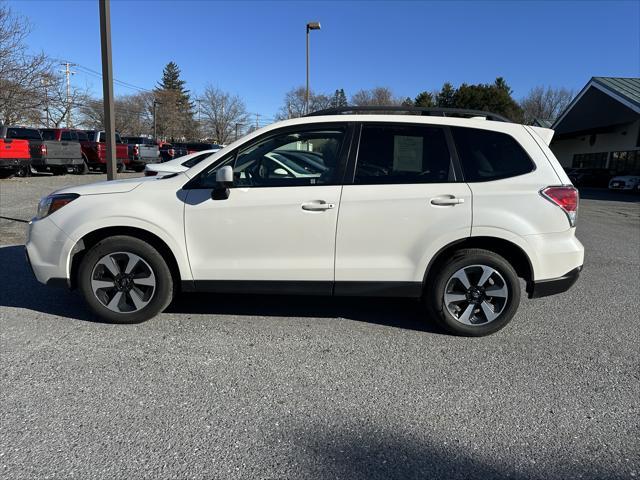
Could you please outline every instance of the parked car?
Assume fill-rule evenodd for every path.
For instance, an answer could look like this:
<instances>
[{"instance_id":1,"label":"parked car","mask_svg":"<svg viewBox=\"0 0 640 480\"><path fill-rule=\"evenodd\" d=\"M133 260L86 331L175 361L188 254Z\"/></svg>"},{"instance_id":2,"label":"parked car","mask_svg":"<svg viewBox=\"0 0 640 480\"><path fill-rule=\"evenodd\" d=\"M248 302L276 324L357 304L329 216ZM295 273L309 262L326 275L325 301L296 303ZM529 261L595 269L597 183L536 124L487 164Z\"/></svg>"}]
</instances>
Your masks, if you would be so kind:
<instances>
[{"instance_id":1,"label":"parked car","mask_svg":"<svg viewBox=\"0 0 640 480\"><path fill-rule=\"evenodd\" d=\"M164 142L160 146L160 155L163 163L183 156L188 154L186 147Z\"/></svg>"},{"instance_id":2,"label":"parked car","mask_svg":"<svg viewBox=\"0 0 640 480\"><path fill-rule=\"evenodd\" d=\"M174 147L178 147L186 150L187 154L195 153L200 151L216 149L220 149L223 147L217 144L197 142L191 142L189 143L173 143Z\"/></svg>"},{"instance_id":3,"label":"parked car","mask_svg":"<svg viewBox=\"0 0 640 480\"><path fill-rule=\"evenodd\" d=\"M29 142L26 140L7 138L0 137L0 178L6 178L15 175L22 175L29 171L30 165L30 155ZM0 132L4 131L4 127L0 125Z\"/></svg>"},{"instance_id":4,"label":"parked car","mask_svg":"<svg viewBox=\"0 0 640 480\"><path fill-rule=\"evenodd\" d=\"M81 140L82 151L86 158L87 164L90 169L99 170L105 172L107 168L106 161L106 155L105 132L94 130L83 130L87 136L87 140ZM116 151L117 171L123 171L130 163L128 150L128 146L122 142L120 135L116 132Z\"/></svg>"},{"instance_id":5,"label":"parked car","mask_svg":"<svg viewBox=\"0 0 640 480\"><path fill-rule=\"evenodd\" d=\"M621 190L632 191L640 189L640 172L631 172L633 173L619 175L612 178L609 182L608 188L612 190Z\"/></svg>"},{"instance_id":6,"label":"parked car","mask_svg":"<svg viewBox=\"0 0 640 480\"><path fill-rule=\"evenodd\" d=\"M93 314L108 321L127 324L147 320L165 309L176 291L193 291L350 296L393 296L423 299L426 307L424 318L435 319L454 334L477 336L493 333L506 325L518 310L522 279L531 298L565 292L578 280L585 252L575 235L579 195L548 146L553 134L552 130L516 124L490 113L465 118L449 116L446 110L420 109L429 115L362 115L368 108L348 107L283 121L257 130L181 173L69 187L41 199L36 217L30 222L26 250L38 282L79 288ZM310 154L327 169L319 176L272 175L260 166L268 155L281 149Z\"/></svg>"},{"instance_id":7,"label":"parked car","mask_svg":"<svg viewBox=\"0 0 640 480\"><path fill-rule=\"evenodd\" d=\"M39 130L44 141L56 141L61 148L65 148L69 150L68 155L73 156L73 160L67 169L73 173L78 174L86 173L87 167L85 160L83 156L78 133L76 130L63 128L44 128ZM37 170L42 171L42 168L34 167Z\"/></svg>"},{"instance_id":8,"label":"parked car","mask_svg":"<svg viewBox=\"0 0 640 480\"><path fill-rule=\"evenodd\" d=\"M65 174L67 171L72 170L82 163L82 160L79 143L75 142L61 142L53 140L43 140L42 136L39 130L34 128L18 126L5 126L0 129L0 138L9 139L19 139L29 141L30 159L30 167L41 172L49 171L56 175Z\"/></svg>"},{"instance_id":9,"label":"parked car","mask_svg":"<svg viewBox=\"0 0 640 480\"><path fill-rule=\"evenodd\" d=\"M134 137L129 136L125 137L122 137L123 142L127 144L128 148L128 153L130 161L130 166L134 171L139 172L143 171L146 165L160 162L161 159L158 145L151 139L144 137Z\"/></svg>"},{"instance_id":10,"label":"parked car","mask_svg":"<svg viewBox=\"0 0 640 480\"><path fill-rule=\"evenodd\" d=\"M165 162L153 164L146 164L144 172L146 176L161 176L169 174L183 172L196 165L202 161L208 158L213 154L218 152L221 149L214 149L190 154Z\"/></svg>"},{"instance_id":11,"label":"parked car","mask_svg":"<svg viewBox=\"0 0 640 480\"><path fill-rule=\"evenodd\" d=\"M609 170L600 168L576 168L569 174L569 178L575 186L582 187L593 187L606 188L612 175Z\"/></svg>"}]
</instances>

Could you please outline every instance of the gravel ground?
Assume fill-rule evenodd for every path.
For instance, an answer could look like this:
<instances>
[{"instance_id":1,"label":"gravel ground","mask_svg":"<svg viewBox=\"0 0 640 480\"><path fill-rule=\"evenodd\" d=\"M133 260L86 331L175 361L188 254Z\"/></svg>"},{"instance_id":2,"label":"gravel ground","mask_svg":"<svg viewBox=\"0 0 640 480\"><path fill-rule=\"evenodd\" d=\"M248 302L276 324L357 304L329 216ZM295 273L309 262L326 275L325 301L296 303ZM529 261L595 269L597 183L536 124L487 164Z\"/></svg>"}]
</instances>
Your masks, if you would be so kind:
<instances>
[{"instance_id":1,"label":"gravel ground","mask_svg":"<svg viewBox=\"0 0 640 480\"><path fill-rule=\"evenodd\" d=\"M361 479L448 478L629 478L640 476L639 365L640 197L591 192L583 195L577 234L586 247L585 269L579 282L569 293L538 300L523 300L517 317L500 333L481 339L458 338L442 334L422 318L420 309L412 301L194 295L182 296L169 312L138 326L117 326L94 322L79 295L38 285L29 273L20 245L0 247L0 477L10 479L55 478L318 478ZM96 176L13 179L0 182L0 216L26 220L32 216L39 197L68 183L97 180ZM6 245L24 242L24 223L0 218L0 243Z\"/></svg>"}]
</instances>

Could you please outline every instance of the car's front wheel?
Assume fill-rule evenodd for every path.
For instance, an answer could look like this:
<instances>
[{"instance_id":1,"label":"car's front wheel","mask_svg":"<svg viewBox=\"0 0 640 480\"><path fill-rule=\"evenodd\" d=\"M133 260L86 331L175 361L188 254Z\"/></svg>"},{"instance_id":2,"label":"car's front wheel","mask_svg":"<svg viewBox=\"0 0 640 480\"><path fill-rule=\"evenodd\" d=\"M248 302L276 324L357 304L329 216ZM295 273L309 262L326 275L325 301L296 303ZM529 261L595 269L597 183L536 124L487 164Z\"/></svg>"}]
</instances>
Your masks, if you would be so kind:
<instances>
[{"instance_id":1,"label":"car's front wheel","mask_svg":"<svg viewBox=\"0 0 640 480\"><path fill-rule=\"evenodd\" d=\"M150 319L165 309L172 300L174 286L171 272L161 254L147 243L137 238L128 236L114 236L100 241L87 252L80 265L78 276L78 286L91 310L102 319L115 323L137 323Z\"/></svg>"},{"instance_id":2,"label":"car's front wheel","mask_svg":"<svg viewBox=\"0 0 640 480\"><path fill-rule=\"evenodd\" d=\"M517 274L509 262L499 255L491 251L479 249L464 249L455 253L449 262L443 265L428 283L425 298L429 312L444 328L455 334L469 336L484 336L500 330L511 320L519 306L521 291Z\"/></svg>"}]
</instances>

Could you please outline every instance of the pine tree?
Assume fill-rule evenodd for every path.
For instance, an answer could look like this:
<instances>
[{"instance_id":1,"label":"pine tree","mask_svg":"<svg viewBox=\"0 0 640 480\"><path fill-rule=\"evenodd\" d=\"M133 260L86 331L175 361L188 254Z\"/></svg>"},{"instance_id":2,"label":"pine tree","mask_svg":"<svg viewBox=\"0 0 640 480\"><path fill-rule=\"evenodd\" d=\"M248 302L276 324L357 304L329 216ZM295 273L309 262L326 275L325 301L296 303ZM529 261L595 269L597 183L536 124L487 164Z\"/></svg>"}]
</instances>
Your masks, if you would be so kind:
<instances>
[{"instance_id":1,"label":"pine tree","mask_svg":"<svg viewBox=\"0 0 640 480\"><path fill-rule=\"evenodd\" d=\"M345 89L336 89L331 103L332 107L336 108L341 107L346 107L348 104L344 90Z\"/></svg>"},{"instance_id":2,"label":"pine tree","mask_svg":"<svg viewBox=\"0 0 640 480\"><path fill-rule=\"evenodd\" d=\"M438 107L449 108L455 108L455 100L456 90L450 82L446 82L440 91L436 96L436 104Z\"/></svg>"},{"instance_id":3,"label":"pine tree","mask_svg":"<svg viewBox=\"0 0 640 480\"><path fill-rule=\"evenodd\" d=\"M427 91L423 91L417 95L413 103L416 107L434 107L434 101L433 94Z\"/></svg>"},{"instance_id":4,"label":"pine tree","mask_svg":"<svg viewBox=\"0 0 640 480\"><path fill-rule=\"evenodd\" d=\"M188 98L189 91L184 88L186 82L180 78L181 71L175 62L171 61L164 67L161 81L157 84L156 90L167 90L176 91L184 95Z\"/></svg>"},{"instance_id":5,"label":"pine tree","mask_svg":"<svg viewBox=\"0 0 640 480\"><path fill-rule=\"evenodd\" d=\"M154 89L155 97L160 104L158 112L158 130L161 135L175 139L182 137L188 138L193 134L194 128L194 123L193 104L190 100L189 90L185 88L186 82L180 78L181 73L179 68L175 62L171 61L164 67L161 80Z\"/></svg>"}]
</instances>

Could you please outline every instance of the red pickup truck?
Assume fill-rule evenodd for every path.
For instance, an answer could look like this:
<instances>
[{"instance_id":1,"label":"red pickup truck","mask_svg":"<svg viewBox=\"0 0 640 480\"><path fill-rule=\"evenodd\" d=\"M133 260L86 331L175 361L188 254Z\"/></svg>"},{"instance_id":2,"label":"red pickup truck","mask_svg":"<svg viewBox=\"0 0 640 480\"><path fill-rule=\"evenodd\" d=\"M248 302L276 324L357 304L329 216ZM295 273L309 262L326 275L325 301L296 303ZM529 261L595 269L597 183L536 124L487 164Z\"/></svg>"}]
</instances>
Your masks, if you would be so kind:
<instances>
[{"instance_id":1,"label":"red pickup truck","mask_svg":"<svg viewBox=\"0 0 640 480\"><path fill-rule=\"evenodd\" d=\"M78 134L84 158L88 168L100 170L106 172L106 156L105 131L86 130L84 131L78 131ZM130 162L127 144L122 143L120 135L116 133L116 149L117 171L123 171ZM86 136L82 135L83 132Z\"/></svg>"},{"instance_id":2,"label":"red pickup truck","mask_svg":"<svg viewBox=\"0 0 640 480\"><path fill-rule=\"evenodd\" d=\"M16 139L4 139L0 138L0 178L6 178L18 174L29 171L30 165L30 149L28 140Z\"/></svg>"}]
</instances>

